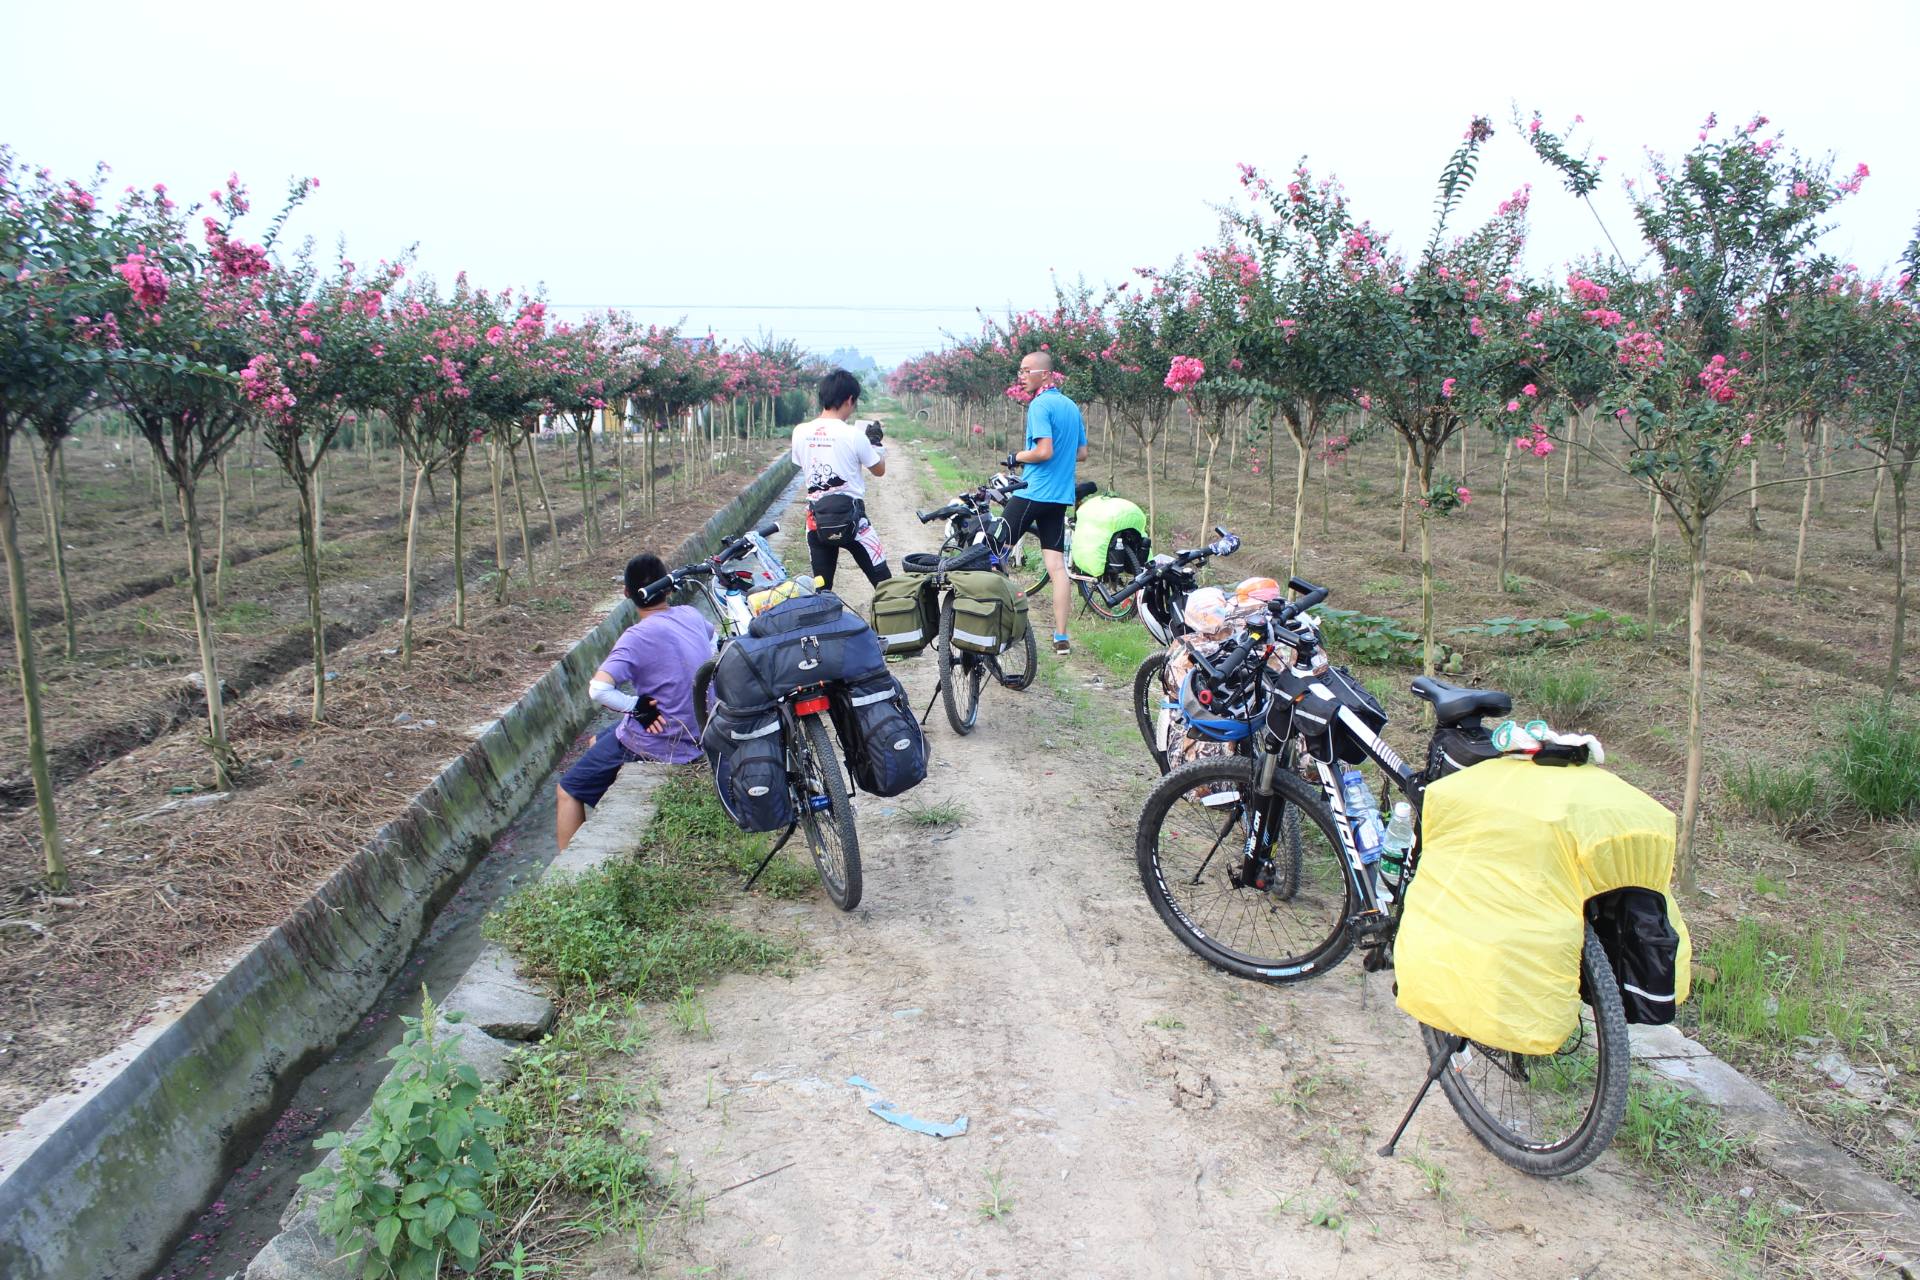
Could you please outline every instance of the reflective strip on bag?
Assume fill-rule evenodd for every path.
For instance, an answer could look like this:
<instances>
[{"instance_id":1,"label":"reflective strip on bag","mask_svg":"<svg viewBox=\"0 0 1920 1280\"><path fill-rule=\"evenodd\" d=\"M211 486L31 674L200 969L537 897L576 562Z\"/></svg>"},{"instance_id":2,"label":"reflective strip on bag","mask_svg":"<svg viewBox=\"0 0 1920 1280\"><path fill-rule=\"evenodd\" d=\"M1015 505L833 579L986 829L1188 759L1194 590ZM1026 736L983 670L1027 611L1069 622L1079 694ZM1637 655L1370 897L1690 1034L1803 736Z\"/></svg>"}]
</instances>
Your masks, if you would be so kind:
<instances>
[{"instance_id":1,"label":"reflective strip on bag","mask_svg":"<svg viewBox=\"0 0 1920 1280\"><path fill-rule=\"evenodd\" d=\"M891 632L883 631L878 633L883 643L889 645L917 642L922 641L924 637L923 632L919 627L908 631Z\"/></svg>"},{"instance_id":2,"label":"reflective strip on bag","mask_svg":"<svg viewBox=\"0 0 1920 1280\"><path fill-rule=\"evenodd\" d=\"M1632 984L1623 982L1620 985L1622 990L1652 1001L1663 1003L1675 1003L1676 997L1675 992L1669 992L1663 995L1646 991Z\"/></svg>"},{"instance_id":3,"label":"reflective strip on bag","mask_svg":"<svg viewBox=\"0 0 1920 1280\"><path fill-rule=\"evenodd\" d=\"M849 705L853 707L861 707L884 701L890 700L894 695L894 691L889 688L866 695L849 698Z\"/></svg>"},{"instance_id":4,"label":"reflective strip on bag","mask_svg":"<svg viewBox=\"0 0 1920 1280\"><path fill-rule=\"evenodd\" d=\"M952 631L953 640L962 641L984 648L998 650L1004 647L997 636L985 635L964 631L957 627Z\"/></svg>"},{"instance_id":5,"label":"reflective strip on bag","mask_svg":"<svg viewBox=\"0 0 1920 1280\"><path fill-rule=\"evenodd\" d=\"M728 734L729 738L736 741L748 741L767 736L780 731L782 726L779 719L775 718L764 728L745 733L729 729Z\"/></svg>"}]
</instances>

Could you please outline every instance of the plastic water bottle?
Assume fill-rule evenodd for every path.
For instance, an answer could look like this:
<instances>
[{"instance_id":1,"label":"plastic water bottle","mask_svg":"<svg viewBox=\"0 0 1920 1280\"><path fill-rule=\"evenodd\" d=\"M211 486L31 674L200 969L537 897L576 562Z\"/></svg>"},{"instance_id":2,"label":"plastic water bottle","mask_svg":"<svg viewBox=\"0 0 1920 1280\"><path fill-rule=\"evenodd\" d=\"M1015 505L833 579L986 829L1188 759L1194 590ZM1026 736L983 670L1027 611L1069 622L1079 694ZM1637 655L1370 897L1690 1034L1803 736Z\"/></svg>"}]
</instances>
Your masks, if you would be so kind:
<instances>
[{"instance_id":1,"label":"plastic water bottle","mask_svg":"<svg viewBox=\"0 0 1920 1280\"><path fill-rule=\"evenodd\" d=\"M1363 773L1357 769L1348 768L1342 771L1341 782L1347 811L1353 832L1355 845L1364 867L1371 868L1380 861L1381 853L1381 832L1376 801Z\"/></svg>"},{"instance_id":2,"label":"plastic water bottle","mask_svg":"<svg viewBox=\"0 0 1920 1280\"><path fill-rule=\"evenodd\" d=\"M1391 819L1386 827L1382 845L1380 870L1391 886L1398 886L1404 875L1406 857L1412 846L1414 838L1410 804L1401 800L1393 805Z\"/></svg>"}]
</instances>

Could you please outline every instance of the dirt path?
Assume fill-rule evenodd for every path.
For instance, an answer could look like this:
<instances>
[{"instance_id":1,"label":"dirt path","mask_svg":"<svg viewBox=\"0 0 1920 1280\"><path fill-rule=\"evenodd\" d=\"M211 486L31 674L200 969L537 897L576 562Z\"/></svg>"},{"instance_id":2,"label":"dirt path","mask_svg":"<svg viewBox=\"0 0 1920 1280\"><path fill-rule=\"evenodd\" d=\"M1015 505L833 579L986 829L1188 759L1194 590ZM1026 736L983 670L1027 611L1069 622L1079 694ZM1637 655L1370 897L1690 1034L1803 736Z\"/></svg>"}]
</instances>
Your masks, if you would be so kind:
<instances>
[{"instance_id":1,"label":"dirt path","mask_svg":"<svg viewBox=\"0 0 1920 1280\"><path fill-rule=\"evenodd\" d=\"M729 977L705 993L710 1039L663 1029L633 1070L659 1083L659 1107L638 1119L655 1159L675 1164L706 1207L671 1238L650 1242L649 1262L664 1274L831 1277L1440 1275L1630 1277L1720 1275L1712 1244L1667 1212L1631 1167L1612 1155L1577 1177L1549 1184L1511 1172L1481 1150L1436 1092L1400 1149L1433 1169L1373 1154L1409 1099L1424 1065L1412 1023L1393 1009L1389 980L1365 977L1354 960L1319 982L1278 990L1231 979L1184 951L1154 916L1133 870L1132 828L1149 779L1124 698L1087 658L1041 655L1042 677L1023 695L989 686L974 735L956 738L937 707L929 726L931 777L905 798L860 803L866 899L850 917L818 898L799 905L749 902L740 911L768 930L798 930L817 961L790 978ZM896 446L897 473L871 483L869 505L893 555L935 545L914 520L919 462ZM874 1096L936 1123L968 1116L968 1133L945 1141L902 1130L867 1113ZM934 691L932 658L924 655L897 668L921 708ZM930 831L907 821L911 809L942 803L965 810L957 826ZM982 1215L995 1174L1013 1207L997 1220ZM635 1274L632 1255L609 1249L596 1274ZM867 587L843 564L842 594L863 608Z\"/></svg>"}]
</instances>

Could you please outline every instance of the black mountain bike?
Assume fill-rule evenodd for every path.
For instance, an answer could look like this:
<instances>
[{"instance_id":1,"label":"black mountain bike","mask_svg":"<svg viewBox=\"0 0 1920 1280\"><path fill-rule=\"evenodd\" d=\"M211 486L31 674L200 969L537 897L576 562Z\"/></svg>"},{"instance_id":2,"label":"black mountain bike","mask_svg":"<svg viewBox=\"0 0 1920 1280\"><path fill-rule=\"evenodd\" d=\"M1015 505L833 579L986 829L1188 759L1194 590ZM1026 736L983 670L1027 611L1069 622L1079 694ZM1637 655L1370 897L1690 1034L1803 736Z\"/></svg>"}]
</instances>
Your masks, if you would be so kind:
<instances>
[{"instance_id":1,"label":"black mountain bike","mask_svg":"<svg viewBox=\"0 0 1920 1280\"><path fill-rule=\"evenodd\" d=\"M909 572L929 574L940 597L939 630L934 642L939 691L949 723L957 734L967 735L977 726L980 695L989 676L1003 686L1016 691L1029 687L1037 671L1037 645L1030 621L1019 640L995 657L954 647L955 608L948 574L964 571L995 571L1005 576L1009 550L1006 521L993 515L992 505L1026 485L1024 481L997 476L940 508L915 513L923 525L936 520L969 521L979 530L978 539L950 554L910 555L903 562Z\"/></svg>"},{"instance_id":2,"label":"black mountain bike","mask_svg":"<svg viewBox=\"0 0 1920 1280\"><path fill-rule=\"evenodd\" d=\"M1315 627L1303 611L1325 598L1325 590L1295 579L1288 585L1303 597L1270 610L1209 664L1211 700L1245 717L1252 728L1250 754L1197 762L1167 775L1147 798L1137 833L1136 858L1145 890L1163 921L1181 942L1210 963L1242 977L1282 984L1327 973L1358 946L1367 970L1388 969L1406 887L1418 872L1418 833L1397 885L1363 861L1358 845L1338 773L1341 764L1371 761L1418 812L1425 785L1455 768L1441 749L1441 730L1479 730L1481 717L1511 712L1509 696L1417 677L1411 690L1434 707L1437 726L1425 770L1415 771L1378 736L1387 719L1371 696L1326 662ZM1470 1131L1500 1159L1530 1174L1559 1177L1587 1166L1610 1142L1624 1115L1629 1071L1627 1025L1613 971L1593 930L1591 903L1581 960L1582 1012L1566 1043L1550 1054L1523 1055L1422 1026L1431 1068L1414 1108L1436 1079ZM1296 660L1284 676L1271 671L1265 660L1275 644L1292 646ZM1279 836L1297 812L1301 841L1295 848ZM1413 1113L1412 1108L1381 1154L1389 1154Z\"/></svg>"},{"instance_id":3,"label":"black mountain bike","mask_svg":"<svg viewBox=\"0 0 1920 1280\"><path fill-rule=\"evenodd\" d=\"M786 768L796 817L743 887L748 889L797 829L802 830L828 898L844 912L856 908L863 890L857 831L848 777L827 725L830 701L823 686L797 690L778 701L786 750ZM682 567L644 589L643 596L654 600L691 586L703 592L718 622L720 649L747 630L752 614L746 603L755 577L739 564L753 549L752 537L744 534L726 543L711 557ZM711 684L718 656L703 663L694 677L693 698L697 726L704 731L708 717ZM777 532L777 525L771 523L754 532L763 539Z\"/></svg>"}]
</instances>

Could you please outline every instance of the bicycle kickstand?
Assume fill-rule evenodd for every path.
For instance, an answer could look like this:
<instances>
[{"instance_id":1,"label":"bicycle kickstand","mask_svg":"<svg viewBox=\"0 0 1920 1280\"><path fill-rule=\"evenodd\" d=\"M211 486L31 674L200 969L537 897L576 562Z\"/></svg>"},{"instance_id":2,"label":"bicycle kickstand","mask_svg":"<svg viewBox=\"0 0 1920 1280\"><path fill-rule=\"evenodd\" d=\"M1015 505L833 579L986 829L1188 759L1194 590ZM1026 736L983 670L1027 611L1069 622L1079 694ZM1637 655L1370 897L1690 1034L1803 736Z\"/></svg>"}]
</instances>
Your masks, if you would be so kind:
<instances>
[{"instance_id":1,"label":"bicycle kickstand","mask_svg":"<svg viewBox=\"0 0 1920 1280\"><path fill-rule=\"evenodd\" d=\"M1452 1057L1465 1043L1465 1037L1453 1036L1439 1053L1435 1054L1422 1086L1388 1142L1378 1150L1378 1155L1384 1158L1391 1158L1399 1141L1433 1085L1441 1076Z\"/></svg>"},{"instance_id":2,"label":"bicycle kickstand","mask_svg":"<svg viewBox=\"0 0 1920 1280\"><path fill-rule=\"evenodd\" d=\"M927 723L936 702L940 696L940 691L937 685L933 696L930 698L928 706L919 719L920 725L924 728Z\"/></svg>"},{"instance_id":3,"label":"bicycle kickstand","mask_svg":"<svg viewBox=\"0 0 1920 1280\"><path fill-rule=\"evenodd\" d=\"M741 893L749 891L762 873L798 827L798 822L796 819L771 847L766 855L742 887Z\"/></svg>"}]
</instances>

